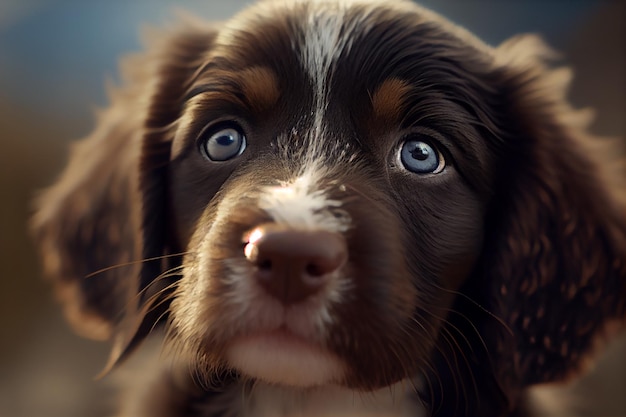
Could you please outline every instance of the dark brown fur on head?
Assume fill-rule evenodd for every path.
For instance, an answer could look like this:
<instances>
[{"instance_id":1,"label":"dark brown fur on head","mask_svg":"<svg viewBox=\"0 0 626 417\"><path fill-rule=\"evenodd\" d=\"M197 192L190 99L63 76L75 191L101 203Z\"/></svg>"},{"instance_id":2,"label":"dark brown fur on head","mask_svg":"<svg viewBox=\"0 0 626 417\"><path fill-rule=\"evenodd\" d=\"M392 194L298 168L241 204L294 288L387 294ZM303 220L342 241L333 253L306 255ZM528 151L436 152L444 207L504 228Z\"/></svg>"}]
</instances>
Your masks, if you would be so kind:
<instances>
[{"instance_id":1,"label":"dark brown fur on head","mask_svg":"<svg viewBox=\"0 0 626 417\"><path fill-rule=\"evenodd\" d=\"M626 314L626 223L621 186L622 168L614 163L615 145L586 134L586 113L571 110L564 95L570 72L549 68L550 53L535 36L517 37L493 49L431 13L409 3L361 2L339 7L322 2L285 4L265 1L219 27L193 22L159 37L144 54L125 62L126 85L114 93L93 134L75 146L69 166L56 184L41 195L33 225L48 277L53 281L71 322L85 336L114 340L113 362L123 358L160 322L166 322L173 343L192 357L199 373L231 371L228 353L232 339L264 327L265 304L252 313L241 306L243 280L253 280L254 269L245 258L241 239L257 226L275 223L298 229L292 222L278 219L267 202L278 187L297 187L296 178L309 175L303 195L320 194L328 205L311 213L331 226L312 225L342 236L347 246L347 260L334 279L348 283L336 300L322 300L330 319L306 334L345 366L336 383L358 390L372 390L412 378L423 382L420 394L433 415L501 416L518 408L525 389L534 384L562 380L579 371L610 323L622 323ZM220 163L202 156L200 141L216 128L234 123L246 134L247 148L237 157ZM405 140L425 137L439 151L446 164L440 173L415 174L405 169L397 155ZM335 21L341 24L332 52L306 46L324 44L314 33L326 33Z\"/></svg>"}]
</instances>

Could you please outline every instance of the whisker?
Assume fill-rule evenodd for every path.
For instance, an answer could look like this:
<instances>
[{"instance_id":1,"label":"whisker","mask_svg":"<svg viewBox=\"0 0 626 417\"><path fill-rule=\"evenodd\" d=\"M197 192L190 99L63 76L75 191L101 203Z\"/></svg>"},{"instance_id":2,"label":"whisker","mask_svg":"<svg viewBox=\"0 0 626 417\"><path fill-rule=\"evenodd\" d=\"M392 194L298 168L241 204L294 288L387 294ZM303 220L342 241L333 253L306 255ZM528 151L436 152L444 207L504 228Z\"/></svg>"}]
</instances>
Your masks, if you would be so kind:
<instances>
[{"instance_id":1,"label":"whisker","mask_svg":"<svg viewBox=\"0 0 626 417\"><path fill-rule=\"evenodd\" d=\"M169 284L154 294L153 294L144 302L144 306L150 305L153 303L166 292L173 289L174 288L178 285L178 281L176 281ZM172 297L173 293L171 294L167 294L166 298L167 297ZM154 306L158 308L158 305Z\"/></svg>"},{"instance_id":2,"label":"whisker","mask_svg":"<svg viewBox=\"0 0 626 417\"><path fill-rule=\"evenodd\" d=\"M169 313L169 309L164 310L153 323L148 333L152 333L156 327L158 323L162 320L165 315ZM168 300L167 296L166 299L162 300L155 306L149 311L152 311L162 304L164 302Z\"/></svg>"},{"instance_id":3,"label":"whisker","mask_svg":"<svg viewBox=\"0 0 626 417\"><path fill-rule=\"evenodd\" d=\"M435 349L438 351L450 370L454 370L452 363L446 353L442 348L435 344ZM432 372L438 378L440 391L443 395L444 392L443 387L443 383L437 372L435 366L429 363L429 368ZM423 329L424 332L428 333L427 329L425 328L425 324L431 324L427 322L422 323L414 317L411 317L412 321ZM444 334L442 334L443 340L447 343L452 347L452 345L448 337ZM458 384L455 379L455 389L458 394ZM456 368L458 371L458 362L455 357L454 363L457 365ZM438 407L443 406L440 403ZM430 327L434 327L432 323ZM454 353L454 349L452 349L453 355ZM455 375L454 371L452 375Z\"/></svg>"},{"instance_id":4,"label":"whisker","mask_svg":"<svg viewBox=\"0 0 626 417\"><path fill-rule=\"evenodd\" d=\"M182 264L181 266L177 266L166 271L165 271L159 275L144 288L128 301L122 313L138 303L147 292L155 285L159 283L168 278L179 275L181 273L177 271L183 268ZM155 293L148 299L144 301L144 306L149 303L153 299L174 286L178 282L174 282L169 284Z\"/></svg>"},{"instance_id":5,"label":"whisker","mask_svg":"<svg viewBox=\"0 0 626 417\"><path fill-rule=\"evenodd\" d=\"M470 362L460 345L449 329L443 327L442 332L442 336L447 340L448 344L452 347L451 339L466 365L471 379L473 391L478 399L478 386L472 370ZM453 348L454 361L458 372L453 373L455 386L458 386L460 380L461 390L464 398L468 398L468 393L466 385L466 378L458 378L457 376L461 371L456 351ZM465 415L468 411L468 405L467 401L464 401L465 407Z\"/></svg>"},{"instance_id":6,"label":"whisker","mask_svg":"<svg viewBox=\"0 0 626 417\"><path fill-rule=\"evenodd\" d=\"M428 309L423 309L424 312L439 320L447 326L442 327L441 331L441 335L452 349L457 370L460 370L455 352L458 351L462 357L467 367L468 372L472 381L473 391L477 399L479 395L478 390L478 385L471 366L470 362L465 353L465 349L461 348L459 343L450 330L455 330L461 337L472 353L474 353L472 345L466 335L456 326L452 322L446 318L439 317ZM467 321L480 341L486 353L489 355L489 350L482 336L471 320L463 314L454 310L455 309L444 308L449 312L458 315ZM463 387L462 388L464 396L468 394L465 388L465 381L462 380ZM455 342L453 347L451 341ZM456 345L456 351L454 348Z\"/></svg>"},{"instance_id":7,"label":"whisker","mask_svg":"<svg viewBox=\"0 0 626 417\"><path fill-rule=\"evenodd\" d=\"M463 332L449 320L447 318L438 316L427 308L421 310L422 312L427 314L447 325L453 328L461 336L472 352L473 352L472 345L469 340ZM453 309L447 308L443 308L440 306L436 306L426 303L425 304L426 307L430 306L435 307L439 309L443 309L449 313L456 314L460 316L466 320L474 330L476 334L485 348L486 348L485 342L480 334L477 329L468 317L460 313Z\"/></svg>"},{"instance_id":8,"label":"whisker","mask_svg":"<svg viewBox=\"0 0 626 417\"><path fill-rule=\"evenodd\" d=\"M150 297L149 302L144 303L142 310L143 311L145 310L144 314L148 314L155 310L166 302L174 298L174 292L170 292L172 293L167 294L163 297L162 295L155 295ZM166 287L164 290L168 290L174 288L179 282L174 282Z\"/></svg>"},{"instance_id":9,"label":"whisker","mask_svg":"<svg viewBox=\"0 0 626 417\"><path fill-rule=\"evenodd\" d=\"M427 408L427 405L420 395L421 393L420 389L415 385L415 382L413 378L409 378L408 381L413 391L413 394L416 394L417 399L419 402L421 407L425 409ZM430 387L430 381L428 381L429 385ZM425 378L429 379L426 375Z\"/></svg>"},{"instance_id":10,"label":"whisker","mask_svg":"<svg viewBox=\"0 0 626 417\"><path fill-rule=\"evenodd\" d=\"M184 266L181 265L170 269L170 270L164 272L158 276L145 287L138 292L135 297L136 299L140 298L154 285L162 281L172 277L178 276L182 276ZM160 290L154 294L158 294L160 293L169 286L169 285L164 288Z\"/></svg>"},{"instance_id":11,"label":"whisker","mask_svg":"<svg viewBox=\"0 0 626 417\"><path fill-rule=\"evenodd\" d=\"M493 318L507 330L511 336L515 336L513 330L500 318L496 315L485 308L477 302L470 297L463 293L459 291L451 290L440 286L433 282L429 284L431 284L436 288L449 293L462 297L473 304L477 307L482 311L487 314Z\"/></svg>"},{"instance_id":12,"label":"whisker","mask_svg":"<svg viewBox=\"0 0 626 417\"><path fill-rule=\"evenodd\" d=\"M437 384L439 388L439 392L443 393L443 382L433 363L428 359L431 355L428 355L423 365L425 369L429 370L432 375L437 379ZM430 401L431 405L434 401L434 386L428 373L424 373L425 377L426 377L425 381L428 385L431 398ZM447 356L442 348L435 343L434 347L450 367L451 365ZM416 317L411 317L412 321L416 324L427 334L429 333L424 324L431 324L429 323L423 323L419 321ZM409 333L409 330L415 331L414 327L404 328L403 326L402 330L411 338L411 333ZM446 339L444 340L448 343L451 343ZM441 404L438 406L441 407Z\"/></svg>"},{"instance_id":13,"label":"whisker","mask_svg":"<svg viewBox=\"0 0 626 417\"><path fill-rule=\"evenodd\" d=\"M428 332L424 325L418 321L415 317L411 317L411 320L421 328L424 332L424 333L428 334ZM412 338L412 334L408 331L413 329L411 328L407 328L404 326L400 326L400 330L410 338ZM427 363L426 362L425 366L434 373L435 369L433 366ZM439 350L439 347L435 346L435 348ZM441 352L443 356L443 352L439 351ZM405 349L406 351L406 346ZM413 355L408 355L411 356Z\"/></svg>"},{"instance_id":14,"label":"whisker","mask_svg":"<svg viewBox=\"0 0 626 417\"><path fill-rule=\"evenodd\" d=\"M178 253L159 256L155 257L132 261L127 262L113 265L95 271L88 274L84 276L84 279L88 279L105 272L119 268L135 265L147 262L175 257L182 256L193 253L192 251L187 251Z\"/></svg>"},{"instance_id":15,"label":"whisker","mask_svg":"<svg viewBox=\"0 0 626 417\"><path fill-rule=\"evenodd\" d=\"M135 307L143 295L156 284L167 278L174 276L179 274L172 272L182 268L182 265L170 269L166 271L159 275L144 288L128 300L118 313L117 312L117 317L120 318L124 316L126 312ZM159 295L178 282L174 282L161 289L147 300L144 304L144 307L155 295Z\"/></svg>"}]
</instances>

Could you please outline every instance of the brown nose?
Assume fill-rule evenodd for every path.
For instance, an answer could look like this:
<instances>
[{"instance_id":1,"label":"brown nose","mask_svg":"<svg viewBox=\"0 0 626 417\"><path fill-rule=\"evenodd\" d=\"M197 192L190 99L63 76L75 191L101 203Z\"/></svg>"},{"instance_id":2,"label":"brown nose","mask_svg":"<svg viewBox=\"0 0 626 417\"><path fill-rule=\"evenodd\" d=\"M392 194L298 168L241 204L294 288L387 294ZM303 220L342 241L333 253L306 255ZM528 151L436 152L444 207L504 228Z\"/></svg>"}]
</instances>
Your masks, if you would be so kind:
<instances>
[{"instance_id":1,"label":"brown nose","mask_svg":"<svg viewBox=\"0 0 626 417\"><path fill-rule=\"evenodd\" d=\"M324 287L330 278L331 273L339 269L347 259L347 246L344 238L339 234L326 231L311 231L295 230L274 224L268 224L255 228L251 233L246 235L247 244L244 251L247 259L256 266L256 278L269 294L288 305L299 302L314 294Z\"/></svg>"}]
</instances>

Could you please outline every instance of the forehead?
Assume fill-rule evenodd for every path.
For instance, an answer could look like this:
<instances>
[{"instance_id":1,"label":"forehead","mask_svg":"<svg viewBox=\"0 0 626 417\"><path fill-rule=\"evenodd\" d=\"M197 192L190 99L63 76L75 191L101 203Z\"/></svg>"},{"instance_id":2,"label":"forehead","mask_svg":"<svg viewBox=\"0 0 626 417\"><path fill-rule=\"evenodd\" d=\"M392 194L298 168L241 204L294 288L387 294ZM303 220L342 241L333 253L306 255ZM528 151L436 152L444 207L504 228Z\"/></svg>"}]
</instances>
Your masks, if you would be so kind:
<instances>
[{"instance_id":1,"label":"forehead","mask_svg":"<svg viewBox=\"0 0 626 417\"><path fill-rule=\"evenodd\" d=\"M488 100L482 100L485 84L477 74L492 66L490 49L467 32L454 26L437 15L410 2L369 0L299 1L279 0L258 3L226 23L219 31L211 49L204 58L205 64L197 74L191 91L200 93L189 102L189 113L197 126L226 115L237 116L249 123L262 138L309 141L311 155L322 146L338 146L339 142L383 153L402 132L418 126L435 127L439 133L454 139L454 144L466 154L481 153L482 142L474 127L492 123L483 116L489 113Z\"/></svg>"},{"instance_id":2,"label":"forehead","mask_svg":"<svg viewBox=\"0 0 626 417\"><path fill-rule=\"evenodd\" d=\"M348 96L360 91L373 95L377 87L393 77L413 84L427 71L433 72L440 62L470 47L481 49L481 44L470 35L451 25L435 14L404 1L384 2L363 0L315 1L283 1L263 1L235 17L220 30L210 57L215 66L225 66L228 71L262 67L277 74L275 87L309 90L318 100L327 96L331 87L334 93L344 91Z\"/></svg>"},{"instance_id":3,"label":"forehead","mask_svg":"<svg viewBox=\"0 0 626 417\"><path fill-rule=\"evenodd\" d=\"M316 1L277 0L261 2L246 10L222 26L194 77L174 145L173 159L193 148L204 129L227 119L240 123L248 137L250 147L256 146L255 157L270 160L277 156L289 164L279 164L299 172L301 167L340 166L349 156L374 167L387 162L387 158L411 129L426 127L446 137L446 149L460 156L456 160L465 177L474 179L489 162L482 142L482 125L491 126L487 115L490 101L482 91L488 84L478 82L477 68L489 68L490 51L471 35L412 3L392 0Z\"/></svg>"}]
</instances>

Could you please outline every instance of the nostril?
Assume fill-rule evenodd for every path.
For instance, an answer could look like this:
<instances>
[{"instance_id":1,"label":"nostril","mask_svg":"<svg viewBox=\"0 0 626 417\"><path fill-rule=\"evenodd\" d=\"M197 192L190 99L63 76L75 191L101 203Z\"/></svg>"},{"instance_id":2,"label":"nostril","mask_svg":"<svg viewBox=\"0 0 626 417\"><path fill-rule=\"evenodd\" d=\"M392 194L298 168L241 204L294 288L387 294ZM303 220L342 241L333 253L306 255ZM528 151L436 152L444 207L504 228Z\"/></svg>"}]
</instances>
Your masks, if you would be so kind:
<instances>
[{"instance_id":1,"label":"nostril","mask_svg":"<svg viewBox=\"0 0 626 417\"><path fill-rule=\"evenodd\" d=\"M325 272L319 265L311 263L306 265L305 270L306 274L312 277L320 277L326 274L325 273Z\"/></svg>"},{"instance_id":2,"label":"nostril","mask_svg":"<svg viewBox=\"0 0 626 417\"><path fill-rule=\"evenodd\" d=\"M246 258L255 268L254 276L269 294L286 304L291 304L299 302L323 289L347 261L348 256L347 243L343 236L337 233L320 230L295 230L285 226L274 224L263 224L243 236L243 240L246 244L244 251Z\"/></svg>"},{"instance_id":3,"label":"nostril","mask_svg":"<svg viewBox=\"0 0 626 417\"><path fill-rule=\"evenodd\" d=\"M268 271L272 269L272 261L269 259L264 259L262 260L257 260L256 265L259 269L263 270Z\"/></svg>"}]
</instances>

